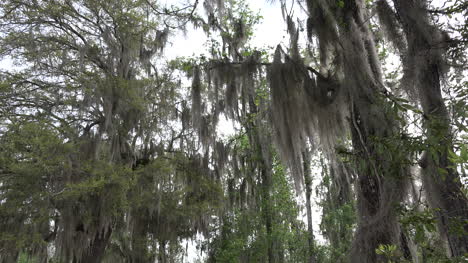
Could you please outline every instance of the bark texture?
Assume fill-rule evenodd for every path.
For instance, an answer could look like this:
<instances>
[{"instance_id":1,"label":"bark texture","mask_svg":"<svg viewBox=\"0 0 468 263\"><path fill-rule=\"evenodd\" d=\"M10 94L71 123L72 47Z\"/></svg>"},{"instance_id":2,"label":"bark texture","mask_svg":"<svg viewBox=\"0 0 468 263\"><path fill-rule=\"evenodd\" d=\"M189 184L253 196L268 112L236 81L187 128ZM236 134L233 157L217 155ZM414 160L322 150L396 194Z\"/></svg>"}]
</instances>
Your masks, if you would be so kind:
<instances>
[{"instance_id":1,"label":"bark texture","mask_svg":"<svg viewBox=\"0 0 468 263\"><path fill-rule=\"evenodd\" d=\"M428 147L432 150L425 152L420 162L423 173L422 181L431 207L437 209L437 213L440 235L447 239L450 256L461 256L468 252L468 201L462 190L462 185L458 174L448 157L448 152L453 150L449 113L442 97L441 84L441 76L444 71L443 53L447 46L446 39L440 30L431 24L427 9L427 1L401 0L393 0L408 43L406 54L403 58L403 62L409 63L412 67L407 69L406 75L410 75L406 84L409 89L414 89L418 97L425 116L425 125ZM456 225L461 225L461 229L455 229Z\"/></svg>"},{"instance_id":2,"label":"bark texture","mask_svg":"<svg viewBox=\"0 0 468 263\"><path fill-rule=\"evenodd\" d=\"M352 137L353 147L355 151L357 175L356 189L357 195L358 224L350 254L350 261L354 263L381 262L386 260L378 255L374 252L380 245L387 244L396 244L401 247L400 232L394 206L403 199L408 173L407 167L404 163L407 158L401 152L391 148L384 142L393 140L398 137L399 125L383 95L382 75L373 37L369 24L370 17L363 0L354 0L344 1L344 5L340 7L333 1L307 1L310 18L308 28L311 33L316 35L319 40L322 64L334 70L341 84L341 91L346 94L350 115L348 119ZM335 61L331 65L328 61Z\"/></svg>"}]
</instances>

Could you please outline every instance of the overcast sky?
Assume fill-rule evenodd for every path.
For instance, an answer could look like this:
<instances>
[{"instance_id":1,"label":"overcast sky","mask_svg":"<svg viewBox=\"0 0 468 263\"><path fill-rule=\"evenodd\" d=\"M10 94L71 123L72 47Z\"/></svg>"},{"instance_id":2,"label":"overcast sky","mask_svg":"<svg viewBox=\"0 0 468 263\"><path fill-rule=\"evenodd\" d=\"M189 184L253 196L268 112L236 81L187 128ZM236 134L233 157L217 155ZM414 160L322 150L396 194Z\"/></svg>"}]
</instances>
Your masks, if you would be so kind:
<instances>
[{"instance_id":1,"label":"overcast sky","mask_svg":"<svg viewBox=\"0 0 468 263\"><path fill-rule=\"evenodd\" d=\"M254 29L255 34L250 44L256 47L274 47L284 41L289 42L286 33L286 26L283 20L280 7L278 3L267 3L271 1L261 0L246 0L254 13L259 13L263 18L260 22ZM186 36L181 33L172 38L171 43L166 48L165 54L169 58L197 55L206 50L205 43L207 38L201 29L194 30L192 26L189 25ZM200 14L204 12L201 0L197 10ZM173 1L169 0L166 2L170 3Z\"/></svg>"}]
</instances>

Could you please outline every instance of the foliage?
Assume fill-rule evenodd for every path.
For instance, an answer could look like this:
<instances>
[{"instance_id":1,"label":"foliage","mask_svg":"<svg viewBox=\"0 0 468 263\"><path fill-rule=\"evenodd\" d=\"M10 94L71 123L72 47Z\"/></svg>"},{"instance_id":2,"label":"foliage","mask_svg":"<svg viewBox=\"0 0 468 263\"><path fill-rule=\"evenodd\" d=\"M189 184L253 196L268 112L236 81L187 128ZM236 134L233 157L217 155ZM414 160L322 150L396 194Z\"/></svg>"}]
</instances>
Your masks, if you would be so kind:
<instances>
[{"instance_id":1,"label":"foliage","mask_svg":"<svg viewBox=\"0 0 468 263\"><path fill-rule=\"evenodd\" d=\"M180 262L185 259L184 242L198 237L209 262L395 262L464 262L467 249L467 187L468 178L466 49L467 21L455 21L466 13L465 1L447 1L437 8L427 1L344 0L297 1L306 12L296 12L283 0L278 1L290 36L289 47L278 46L272 58L272 50L254 47L250 42L262 17L250 9L246 0L203 0L204 16L200 11L201 1L167 5L155 0L110 0L49 1L6 0L0 3L0 59L12 62L12 67L0 69L0 263L27 262L163 262ZM165 61L166 43L179 40L172 37L186 30L189 23L207 35L207 53ZM325 242L317 242L313 230L311 201L322 210L320 230ZM232 121L235 135L225 138L219 136L222 117ZM305 181L306 208L299 207L298 196ZM307 27L307 49L301 49L302 35ZM317 181L316 200L310 200L312 185ZM307 221L301 218L304 209L308 211Z\"/></svg>"},{"instance_id":2,"label":"foliage","mask_svg":"<svg viewBox=\"0 0 468 263\"><path fill-rule=\"evenodd\" d=\"M331 176L327 171L328 170L322 159L321 162L323 175L320 184L317 186L316 191L319 198L318 204L322 210L322 214L320 226L320 230L322 234L327 240L328 244L319 246L319 249L321 258L319 262L346 262L347 258L346 254L349 250L351 245L354 230L356 226L356 217L355 204L351 201L347 202L340 197L340 189L336 182L334 182Z\"/></svg>"},{"instance_id":3,"label":"foliage","mask_svg":"<svg viewBox=\"0 0 468 263\"><path fill-rule=\"evenodd\" d=\"M301 262L306 260L307 254L307 234L304 223L298 219L299 215L299 208L295 202L292 185L288 182L284 167L276 160L272 181L273 183L270 195L272 204L272 212L275 216L273 222L271 235L268 235L266 231L263 212L267 201L260 196L258 198L256 207L237 208L226 213L223 218L219 231L220 235L209 244L212 254L210 258L215 262L261 262L267 260L268 256L268 239L272 239L278 247L275 248L275 253L284 253L283 261L290 262Z\"/></svg>"}]
</instances>

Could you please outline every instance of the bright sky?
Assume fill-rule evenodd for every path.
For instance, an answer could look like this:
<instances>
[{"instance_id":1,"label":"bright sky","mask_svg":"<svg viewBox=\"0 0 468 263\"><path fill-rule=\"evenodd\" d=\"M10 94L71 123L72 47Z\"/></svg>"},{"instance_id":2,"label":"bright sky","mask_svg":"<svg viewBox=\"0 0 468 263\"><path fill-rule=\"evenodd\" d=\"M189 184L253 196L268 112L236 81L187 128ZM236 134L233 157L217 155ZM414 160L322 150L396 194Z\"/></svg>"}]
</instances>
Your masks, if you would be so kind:
<instances>
[{"instance_id":1,"label":"bright sky","mask_svg":"<svg viewBox=\"0 0 468 263\"><path fill-rule=\"evenodd\" d=\"M258 24L254 30L255 34L250 44L256 47L275 47L282 42L287 43L286 25L283 20L280 7L278 3L269 3L265 0L247 0L250 7L256 14L258 12L263 18L259 25ZM204 45L207 39L202 29L195 30L190 26L186 36L180 34L175 37L170 45L166 47L166 57L171 58L196 55L204 52L206 48ZM199 13L204 13L203 9L201 0L197 9Z\"/></svg>"}]
</instances>

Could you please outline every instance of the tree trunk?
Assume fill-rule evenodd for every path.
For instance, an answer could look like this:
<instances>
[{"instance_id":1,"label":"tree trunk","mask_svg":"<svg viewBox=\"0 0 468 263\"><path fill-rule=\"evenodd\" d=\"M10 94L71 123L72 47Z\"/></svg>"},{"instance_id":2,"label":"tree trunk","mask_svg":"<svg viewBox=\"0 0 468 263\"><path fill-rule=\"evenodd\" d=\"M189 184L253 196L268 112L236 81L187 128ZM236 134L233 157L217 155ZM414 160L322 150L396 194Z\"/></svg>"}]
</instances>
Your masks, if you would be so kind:
<instances>
[{"instance_id":1,"label":"tree trunk","mask_svg":"<svg viewBox=\"0 0 468 263\"><path fill-rule=\"evenodd\" d=\"M266 170L268 168L264 167L261 170L262 181L263 203L264 203L263 208L263 215L265 222L266 232L267 236L268 256L268 262L271 263L275 262L273 242L272 229L272 221L271 200L270 196L271 182L271 175L268 174Z\"/></svg>"},{"instance_id":2,"label":"tree trunk","mask_svg":"<svg viewBox=\"0 0 468 263\"><path fill-rule=\"evenodd\" d=\"M147 235L148 230L145 224L145 220L141 218L148 215L146 215L145 211L135 211L134 220L131 239L132 244L131 259L131 263L143 263L148 262L148 248Z\"/></svg>"},{"instance_id":3,"label":"tree trunk","mask_svg":"<svg viewBox=\"0 0 468 263\"><path fill-rule=\"evenodd\" d=\"M356 155L356 166L358 173L356 190L357 192L358 224L350 256L352 263L370 263L387 261L381 256L377 255L375 251L379 246L392 244L401 247L399 226L394 206L400 203L404 195L406 181L408 177L407 156L392 145L398 145L400 141L395 141L398 136L399 126L388 103L382 97L382 80L379 62L372 34L367 23L369 16L366 11L364 2L360 0L345 1L343 17L345 22L344 28L341 33L341 40L343 47L344 72L345 76L344 82L348 87L350 101L352 141Z\"/></svg>"},{"instance_id":4,"label":"tree trunk","mask_svg":"<svg viewBox=\"0 0 468 263\"><path fill-rule=\"evenodd\" d=\"M370 17L366 10L364 0L351 0L343 1L344 6L338 7L330 1L314 1L308 0L308 8L323 16L323 19L315 20L317 24L311 26L317 33L320 43L340 42L336 49L337 72L343 72L344 77L341 81L341 85L349 100L349 107L351 115L349 120L356 159L357 181L356 189L357 195L358 224L350 254L350 262L355 263L370 263L381 262L386 260L375 253L379 245L395 244L400 245L400 233L394 205L400 203L404 195L405 185L408 175L408 169L406 163L407 157L396 147L391 146L399 144L398 138L399 126L388 102L383 97L382 75L373 37L369 27ZM327 32L321 32L317 28L328 28Z\"/></svg>"},{"instance_id":5,"label":"tree trunk","mask_svg":"<svg viewBox=\"0 0 468 263\"><path fill-rule=\"evenodd\" d=\"M269 143L271 142L271 137L266 127L259 121L257 122L248 124L249 136L249 141L254 145L257 153L262 157L258 167L261 179L262 205L262 214L265 224L267 239L267 250L268 262L271 263L278 262L283 255L278 256L284 252L277 247L281 246L275 246L278 240L274 240L273 233L273 207L271 195L272 185L273 187L272 168L272 156L271 156ZM249 114L258 114L258 109L251 92L248 96Z\"/></svg>"},{"instance_id":6,"label":"tree trunk","mask_svg":"<svg viewBox=\"0 0 468 263\"><path fill-rule=\"evenodd\" d=\"M308 253L308 263L315 263L316 261L315 257L314 238L312 216L311 194L312 192L312 179L310 167L311 160L309 151L304 151L302 154L303 159L304 183L305 181L306 199L307 220L308 232L308 246L309 244Z\"/></svg>"},{"instance_id":7,"label":"tree trunk","mask_svg":"<svg viewBox=\"0 0 468 263\"><path fill-rule=\"evenodd\" d=\"M431 25L426 8L426 1L402 0L393 0L406 36L408 45L407 56L414 60L414 72L416 89L425 117L425 125L429 149L423 156L420 163L423 173L423 186L427 193L428 200L432 208L437 209L439 231L442 237L447 240L451 256L462 256L468 252L468 205L468 201L463 191L459 176L448 157L448 152L454 149L451 137L450 117L442 96L440 84L440 79L442 60L442 51L446 48L439 30ZM456 224L462 227L458 230L452 229Z\"/></svg>"},{"instance_id":8,"label":"tree trunk","mask_svg":"<svg viewBox=\"0 0 468 263\"><path fill-rule=\"evenodd\" d=\"M167 263L166 246L166 241L160 241L159 244L159 254L158 261L161 263Z\"/></svg>"},{"instance_id":9,"label":"tree trunk","mask_svg":"<svg viewBox=\"0 0 468 263\"><path fill-rule=\"evenodd\" d=\"M100 233L96 233L95 237L87 251L82 257L80 261L78 262L89 263L99 263L101 262L104 255L107 244L109 243L112 232L112 228L108 227L106 231Z\"/></svg>"},{"instance_id":10,"label":"tree trunk","mask_svg":"<svg viewBox=\"0 0 468 263\"><path fill-rule=\"evenodd\" d=\"M4 254L0 255L0 263L16 263L18 260L19 256L19 252L16 250L13 251L9 250L11 251L1 252Z\"/></svg>"}]
</instances>

